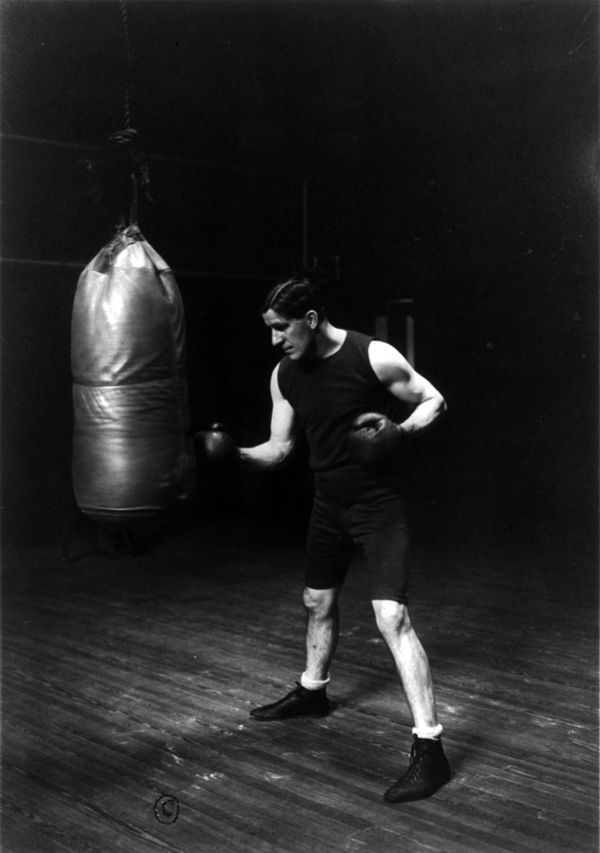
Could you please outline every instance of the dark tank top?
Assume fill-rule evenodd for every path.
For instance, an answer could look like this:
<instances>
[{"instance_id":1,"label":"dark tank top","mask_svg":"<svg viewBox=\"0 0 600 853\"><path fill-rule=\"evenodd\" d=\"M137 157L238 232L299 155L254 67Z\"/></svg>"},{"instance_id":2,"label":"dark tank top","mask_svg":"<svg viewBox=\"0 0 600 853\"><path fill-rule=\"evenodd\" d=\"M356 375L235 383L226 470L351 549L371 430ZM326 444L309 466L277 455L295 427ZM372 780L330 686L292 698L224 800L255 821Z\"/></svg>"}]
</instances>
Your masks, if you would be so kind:
<instances>
[{"instance_id":1,"label":"dark tank top","mask_svg":"<svg viewBox=\"0 0 600 853\"><path fill-rule=\"evenodd\" d=\"M286 357L279 363L278 382L281 393L293 408L305 433L309 450L309 462L316 475L317 485L333 492L352 494L367 486L398 486L397 470L389 471L386 477L379 476L375 479L352 461L348 451L348 436L352 422L357 415L370 411L383 413L396 422L405 419L407 413L403 404L386 391L371 367L368 350L373 338L359 332L349 331L339 351L324 359L293 361Z\"/></svg>"}]
</instances>

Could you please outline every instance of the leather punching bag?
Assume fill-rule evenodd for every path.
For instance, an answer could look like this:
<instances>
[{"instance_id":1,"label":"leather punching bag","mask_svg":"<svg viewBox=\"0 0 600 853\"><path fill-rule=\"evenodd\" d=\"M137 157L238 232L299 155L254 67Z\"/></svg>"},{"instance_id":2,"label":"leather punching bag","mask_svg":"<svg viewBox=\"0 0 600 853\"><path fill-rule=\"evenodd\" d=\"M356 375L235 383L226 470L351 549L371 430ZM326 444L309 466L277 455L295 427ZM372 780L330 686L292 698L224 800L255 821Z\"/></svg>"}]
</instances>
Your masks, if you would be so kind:
<instances>
[{"instance_id":1,"label":"leather punching bag","mask_svg":"<svg viewBox=\"0 0 600 853\"><path fill-rule=\"evenodd\" d=\"M75 295L72 318L71 359L73 382L74 427L72 471L75 496L80 510L97 521L132 525L171 513L193 495L195 472L194 447L189 432L189 404L184 369L185 321L182 301L174 276L162 258L146 242L136 226L123 227L81 272Z\"/></svg>"}]
</instances>

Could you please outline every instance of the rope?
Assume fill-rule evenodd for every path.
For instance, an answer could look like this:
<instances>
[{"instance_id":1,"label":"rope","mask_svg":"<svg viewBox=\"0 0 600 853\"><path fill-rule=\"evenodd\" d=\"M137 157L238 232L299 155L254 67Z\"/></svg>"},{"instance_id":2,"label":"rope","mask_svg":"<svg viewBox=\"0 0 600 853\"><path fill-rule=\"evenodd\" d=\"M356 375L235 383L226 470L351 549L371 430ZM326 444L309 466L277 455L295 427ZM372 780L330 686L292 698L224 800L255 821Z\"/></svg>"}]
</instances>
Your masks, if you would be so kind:
<instances>
[{"instance_id":1,"label":"rope","mask_svg":"<svg viewBox=\"0 0 600 853\"><path fill-rule=\"evenodd\" d=\"M134 75L133 72L133 63L130 40L128 15L127 6L127 0L119 0L126 49L127 65L126 80L124 86L124 106L125 128L131 128L131 107L133 84Z\"/></svg>"},{"instance_id":2,"label":"rope","mask_svg":"<svg viewBox=\"0 0 600 853\"><path fill-rule=\"evenodd\" d=\"M132 105L134 85L134 71L131 44L127 0L119 0L126 59L123 90L124 96L124 115L125 129L112 134L109 138L106 149L106 159L104 180L106 193L120 212L121 221L119 227L132 226L137 228L138 210L138 183L142 188L146 198L150 199L148 192L149 178L146 160L137 152L137 141L138 133L132 126Z\"/></svg>"},{"instance_id":3,"label":"rope","mask_svg":"<svg viewBox=\"0 0 600 853\"><path fill-rule=\"evenodd\" d=\"M141 191L145 200L152 202L149 192L150 177L147 157L138 150L138 132L132 126L132 95L134 87L134 72L127 4L127 0L119 0L125 48L126 64L124 79L124 112L125 128L110 135L104 148L103 164L99 167L89 161L80 161L87 175L94 183L93 192L97 199L104 197L119 219L117 227L120 231L127 228L138 229L138 204Z\"/></svg>"},{"instance_id":4,"label":"rope","mask_svg":"<svg viewBox=\"0 0 600 853\"><path fill-rule=\"evenodd\" d=\"M138 181L146 191L149 178L142 159L137 150L137 131L131 128L111 134L108 140L106 152L107 158L107 186L121 212L122 220L122 225L132 225L137 227L138 213Z\"/></svg>"}]
</instances>

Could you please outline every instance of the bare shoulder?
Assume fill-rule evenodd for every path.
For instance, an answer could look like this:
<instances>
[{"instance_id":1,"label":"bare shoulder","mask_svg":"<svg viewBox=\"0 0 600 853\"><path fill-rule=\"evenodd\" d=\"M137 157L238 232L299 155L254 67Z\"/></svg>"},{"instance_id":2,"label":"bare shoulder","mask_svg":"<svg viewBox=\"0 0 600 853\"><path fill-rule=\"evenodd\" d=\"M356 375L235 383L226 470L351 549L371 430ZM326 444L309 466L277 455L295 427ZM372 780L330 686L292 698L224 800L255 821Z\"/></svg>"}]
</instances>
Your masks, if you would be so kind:
<instances>
[{"instance_id":1,"label":"bare shoulder","mask_svg":"<svg viewBox=\"0 0 600 853\"><path fill-rule=\"evenodd\" d=\"M444 399L438 390L424 377L417 372L403 355L394 347L384 342L374 340L369 345L369 359L375 375L390 392L399 399L412 404L418 404L434 399L441 412L445 405Z\"/></svg>"},{"instance_id":2,"label":"bare shoulder","mask_svg":"<svg viewBox=\"0 0 600 853\"><path fill-rule=\"evenodd\" d=\"M377 377L383 382L388 382L402 378L406 381L410 378L413 372L409 363L405 357L393 346L383 341L375 340L371 340L368 351L370 363Z\"/></svg>"},{"instance_id":3,"label":"bare shoulder","mask_svg":"<svg viewBox=\"0 0 600 853\"><path fill-rule=\"evenodd\" d=\"M279 385L279 369L281 362L279 362L274 368L271 374L270 382L270 386L271 392L273 397L282 397Z\"/></svg>"}]
</instances>

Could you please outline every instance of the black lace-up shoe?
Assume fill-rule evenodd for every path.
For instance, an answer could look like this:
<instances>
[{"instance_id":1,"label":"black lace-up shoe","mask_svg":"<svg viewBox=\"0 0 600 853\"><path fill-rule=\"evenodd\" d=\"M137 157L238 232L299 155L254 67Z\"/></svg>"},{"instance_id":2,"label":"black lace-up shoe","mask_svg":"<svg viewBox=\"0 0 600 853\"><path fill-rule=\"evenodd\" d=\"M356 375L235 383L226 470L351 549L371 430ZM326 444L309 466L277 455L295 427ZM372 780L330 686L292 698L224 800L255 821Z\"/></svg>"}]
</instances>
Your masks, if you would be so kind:
<instances>
[{"instance_id":1,"label":"black lace-up shoe","mask_svg":"<svg viewBox=\"0 0 600 853\"><path fill-rule=\"evenodd\" d=\"M297 687L280 700L270 704L253 709L250 714L254 719L264 721L281 720L297 716L310 716L317 717L326 716L329 712L329 704L326 694L326 689L308 690L303 687L297 681Z\"/></svg>"},{"instance_id":2,"label":"black lace-up shoe","mask_svg":"<svg viewBox=\"0 0 600 853\"><path fill-rule=\"evenodd\" d=\"M383 799L389 803L398 803L422 799L432 796L437 790L451 780L451 771L443 750L441 741L437 740L420 739L414 736L409 767L403 776L398 779L384 794Z\"/></svg>"}]
</instances>

